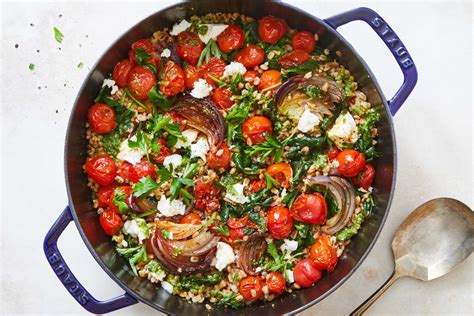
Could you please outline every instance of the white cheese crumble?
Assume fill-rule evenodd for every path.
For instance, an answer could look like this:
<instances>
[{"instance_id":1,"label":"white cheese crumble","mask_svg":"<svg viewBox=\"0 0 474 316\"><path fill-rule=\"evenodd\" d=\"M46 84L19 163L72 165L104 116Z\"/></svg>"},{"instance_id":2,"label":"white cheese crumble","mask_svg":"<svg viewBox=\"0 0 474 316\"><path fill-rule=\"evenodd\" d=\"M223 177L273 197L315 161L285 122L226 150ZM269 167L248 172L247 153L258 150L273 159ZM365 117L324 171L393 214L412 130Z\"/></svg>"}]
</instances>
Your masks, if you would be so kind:
<instances>
[{"instance_id":1,"label":"white cheese crumble","mask_svg":"<svg viewBox=\"0 0 474 316\"><path fill-rule=\"evenodd\" d=\"M244 188L245 188L244 184L241 183L237 183L232 186L234 192L227 192L225 196L225 198L231 201L239 204L243 204L249 201L249 198L243 194Z\"/></svg>"},{"instance_id":2,"label":"white cheese crumble","mask_svg":"<svg viewBox=\"0 0 474 316\"><path fill-rule=\"evenodd\" d=\"M226 78L230 76L233 77L238 74L244 75L246 72L247 71L244 65L238 62L231 62L231 63L225 66L224 70L223 77Z\"/></svg>"},{"instance_id":3,"label":"white cheese crumble","mask_svg":"<svg viewBox=\"0 0 474 316\"><path fill-rule=\"evenodd\" d=\"M132 164L135 164L141 161L142 157L146 154L139 148L130 148L128 144L128 139L125 139L121 144L119 150L119 154L118 152L117 157L119 160L123 160L128 162ZM129 139L136 142L136 136L134 136Z\"/></svg>"},{"instance_id":4,"label":"white cheese crumble","mask_svg":"<svg viewBox=\"0 0 474 316\"><path fill-rule=\"evenodd\" d=\"M295 251L298 247L298 242L294 240L285 239L283 244L280 247L280 248L282 252L286 252L285 259L289 259L291 257L291 253Z\"/></svg>"},{"instance_id":5,"label":"white cheese crumble","mask_svg":"<svg viewBox=\"0 0 474 316\"><path fill-rule=\"evenodd\" d=\"M201 26L203 26L207 27L207 32L203 35L199 34L200 39L206 44L208 43L210 39L216 39L218 35L219 35L229 26L225 24L201 24Z\"/></svg>"},{"instance_id":6,"label":"white cheese crumble","mask_svg":"<svg viewBox=\"0 0 474 316\"><path fill-rule=\"evenodd\" d=\"M328 137L334 142L338 145L343 144L348 142L353 143L357 142L358 136L358 129L355 121L350 113L346 112L345 114L341 114L336 120L334 125L328 132Z\"/></svg>"},{"instance_id":7,"label":"white cheese crumble","mask_svg":"<svg viewBox=\"0 0 474 316\"><path fill-rule=\"evenodd\" d=\"M200 80L195 81L193 85L193 89L190 94L194 97L200 99L209 96L209 95L212 90L212 86L208 84L206 80L202 79L198 79Z\"/></svg>"},{"instance_id":8,"label":"white cheese crumble","mask_svg":"<svg viewBox=\"0 0 474 316\"><path fill-rule=\"evenodd\" d=\"M189 147L196 139L198 135L198 131L194 129L187 129L182 132L182 136L186 139L184 140L178 139L175 145L175 147L179 149L180 148Z\"/></svg>"},{"instance_id":9,"label":"white cheese crumble","mask_svg":"<svg viewBox=\"0 0 474 316\"><path fill-rule=\"evenodd\" d=\"M139 239L141 245L142 241L148 237L148 229L144 220L143 221L142 223L139 223L137 218L136 220L129 220L125 221L123 228L124 233Z\"/></svg>"},{"instance_id":10,"label":"white cheese crumble","mask_svg":"<svg viewBox=\"0 0 474 316\"><path fill-rule=\"evenodd\" d=\"M107 86L107 87L111 88L111 95L114 95L119 89L117 85L115 85L115 81L111 79L104 79L102 86L103 87Z\"/></svg>"},{"instance_id":11,"label":"white cheese crumble","mask_svg":"<svg viewBox=\"0 0 474 316\"><path fill-rule=\"evenodd\" d=\"M174 25L170 33L170 35L175 36L187 30L192 24L186 20L184 19L179 23Z\"/></svg>"},{"instance_id":12,"label":"white cheese crumble","mask_svg":"<svg viewBox=\"0 0 474 316\"><path fill-rule=\"evenodd\" d=\"M162 281L161 284L162 288L167 292L171 294L173 293L173 287L170 283L166 281Z\"/></svg>"},{"instance_id":13,"label":"white cheese crumble","mask_svg":"<svg viewBox=\"0 0 474 316\"><path fill-rule=\"evenodd\" d=\"M164 158L163 165L169 170L171 165L173 168L173 170L180 166L182 162L182 156L178 154L174 154L167 156Z\"/></svg>"},{"instance_id":14,"label":"white cheese crumble","mask_svg":"<svg viewBox=\"0 0 474 316\"><path fill-rule=\"evenodd\" d=\"M167 58L171 56L171 51L167 48L165 48L160 55L160 57L162 57Z\"/></svg>"},{"instance_id":15,"label":"white cheese crumble","mask_svg":"<svg viewBox=\"0 0 474 316\"><path fill-rule=\"evenodd\" d=\"M192 144L191 145L191 158L198 157L202 159L204 161L206 161L206 155L209 150L209 146L206 138L199 138L196 143Z\"/></svg>"},{"instance_id":16,"label":"white cheese crumble","mask_svg":"<svg viewBox=\"0 0 474 316\"><path fill-rule=\"evenodd\" d=\"M314 129L314 127L318 125L320 121L320 120L319 116L314 114L310 111L306 109L303 113L298 122L297 129L304 133L308 132Z\"/></svg>"},{"instance_id":17,"label":"white cheese crumble","mask_svg":"<svg viewBox=\"0 0 474 316\"><path fill-rule=\"evenodd\" d=\"M217 245L215 268L220 271L221 271L228 265L232 263L236 260L232 247L228 244L223 242L218 242Z\"/></svg>"},{"instance_id":18,"label":"white cheese crumble","mask_svg":"<svg viewBox=\"0 0 474 316\"><path fill-rule=\"evenodd\" d=\"M186 205L180 200L174 199L176 200L171 201L163 195L162 195L159 201L158 200L157 208L161 215L166 216L164 217L169 217L177 215L184 215L186 209ZM157 215L160 216L160 214Z\"/></svg>"},{"instance_id":19,"label":"white cheese crumble","mask_svg":"<svg viewBox=\"0 0 474 316\"><path fill-rule=\"evenodd\" d=\"M294 274L292 270L287 270L285 271L287 279L289 283L294 283Z\"/></svg>"}]
</instances>

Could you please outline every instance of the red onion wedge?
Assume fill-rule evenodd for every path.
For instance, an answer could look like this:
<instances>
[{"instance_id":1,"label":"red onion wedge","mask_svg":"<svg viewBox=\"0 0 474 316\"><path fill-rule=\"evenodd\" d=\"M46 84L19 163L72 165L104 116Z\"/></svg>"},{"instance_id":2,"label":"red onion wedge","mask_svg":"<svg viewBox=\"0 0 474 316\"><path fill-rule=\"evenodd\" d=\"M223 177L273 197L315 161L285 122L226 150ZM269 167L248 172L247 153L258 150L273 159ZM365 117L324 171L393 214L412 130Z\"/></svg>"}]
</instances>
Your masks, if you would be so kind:
<instances>
[{"instance_id":1,"label":"red onion wedge","mask_svg":"<svg viewBox=\"0 0 474 316\"><path fill-rule=\"evenodd\" d=\"M239 264L246 274L251 275L256 275L258 274L255 269L253 262L259 259L263 254L266 251L267 245L264 234L254 234L249 237L247 241L242 244L239 251Z\"/></svg>"}]
</instances>

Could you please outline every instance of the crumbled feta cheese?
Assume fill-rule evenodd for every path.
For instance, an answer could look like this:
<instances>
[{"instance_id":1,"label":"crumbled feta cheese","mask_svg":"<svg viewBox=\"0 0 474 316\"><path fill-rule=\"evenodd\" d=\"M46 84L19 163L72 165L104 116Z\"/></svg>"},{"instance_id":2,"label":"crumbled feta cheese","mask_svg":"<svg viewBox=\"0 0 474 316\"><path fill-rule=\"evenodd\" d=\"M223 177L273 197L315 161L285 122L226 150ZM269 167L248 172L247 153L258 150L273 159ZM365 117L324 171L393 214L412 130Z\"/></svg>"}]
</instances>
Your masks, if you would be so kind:
<instances>
[{"instance_id":1,"label":"crumbled feta cheese","mask_svg":"<svg viewBox=\"0 0 474 316\"><path fill-rule=\"evenodd\" d=\"M318 125L320 121L320 120L319 116L314 114L310 111L306 109L303 113L298 122L297 129L304 133L305 133L310 131L314 129L314 127Z\"/></svg>"},{"instance_id":2,"label":"crumbled feta cheese","mask_svg":"<svg viewBox=\"0 0 474 316\"><path fill-rule=\"evenodd\" d=\"M167 292L171 294L173 293L173 287L170 283L166 281L162 281L161 284L162 288Z\"/></svg>"},{"instance_id":3,"label":"crumbled feta cheese","mask_svg":"<svg viewBox=\"0 0 474 316\"><path fill-rule=\"evenodd\" d=\"M193 144L191 144L191 158L198 157L199 157L203 160L206 161L206 155L209 150L209 146L207 140L204 138L200 138Z\"/></svg>"},{"instance_id":4,"label":"crumbled feta cheese","mask_svg":"<svg viewBox=\"0 0 474 316\"><path fill-rule=\"evenodd\" d=\"M198 79L200 80L195 81L193 85L193 89L190 94L194 97L200 99L209 96L209 95L212 90L212 86L208 84L206 80L202 79Z\"/></svg>"},{"instance_id":5,"label":"crumbled feta cheese","mask_svg":"<svg viewBox=\"0 0 474 316\"><path fill-rule=\"evenodd\" d=\"M125 139L121 144L119 150L119 154L118 152L117 157L119 160L123 160L128 162L132 164L135 164L141 161L142 157L146 154L139 148L130 148L128 144L128 139ZM134 136L129 139L136 142L136 136Z\"/></svg>"},{"instance_id":6,"label":"crumbled feta cheese","mask_svg":"<svg viewBox=\"0 0 474 316\"><path fill-rule=\"evenodd\" d=\"M178 154L171 154L173 155L166 156L164 159L163 164L166 168L170 169L170 164L173 168L173 170L180 166L182 162L182 156Z\"/></svg>"},{"instance_id":7,"label":"crumbled feta cheese","mask_svg":"<svg viewBox=\"0 0 474 316\"><path fill-rule=\"evenodd\" d=\"M245 186L241 183L237 183L232 186L234 192L227 192L225 196L225 198L226 198L231 201L236 203L243 204L249 201L249 198L244 195L243 193Z\"/></svg>"},{"instance_id":8,"label":"crumbled feta cheese","mask_svg":"<svg viewBox=\"0 0 474 316\"><path fill-rule=\"evenodd\" d=\"M111 88L111 95L114 95L119 89L117 85L115 85L115 81L110 79L104 79L102 86L103 87L107 86L107 87Z\"/></svg>"},{"instance_id":9,"label":"crumbled feta cheese","mask_svg":"<svg viewBox=\"0 0 474 316\"><path fill-rule=\"evenodd\" d=\"M291 240L285 239L283 244L280 247L280 248L282 252L286 252L285 259L289 259L291 257L291 253L295 251L298 247L298 242L294 240Z\"/></svg>"},{"instance_id":10,"label":"crumbled feta cheese","mask_svg":"<svg viewBox=\"0 0 474 316\"><path fill-rule=\"evenodd\" d=\"M231 63L225 66L224 70L223 77L226 78L229 76L233 77L238 74L244 75L246 72L247 71L244 65L238 62L231 62Z\"/></svg>"},{"instance_id":11,"label":"crumbled feta cheese","mask_svg":"<svg viewBox=\"0 0 474 316\"><path fill-rule=\"evenodd\" d=\"M187 129L182 132L182 136L186 139L184 140L178 139L175 145L175 147L179 149L180 148L189 147L196 139L198 135L198 131L194 129Z\"/></svg>"},{"instance_id":12,"label":"crumbled feta cheese","mask_svg":"<svg viewBox=\"0 0 474 316\"><path fill-rule=\"evenodd\" d=\"M294 283L294 274L292 270L286 270L285 273L286 273L286 277L289 283Z\"/></svg>"},{"instance_id":13,"label":"crumbled feta cheese","mask_svg":"<svg viewBox=\"0 0 474 316\"><path fill-rule=\"evenodd\" d=\"M133 237L138 238L140 243L141 244L144 239L148 238L149 234L149 228L147 225L145 220L141 219L136 219L132 220L129 220L125 221L123 228L123 233L128 234Z\"/></svg>"},{"instance_id":14,"label":"crumbled feta cheese","mask_svg":"<svg viewBox=\"0 0 474 316\"><path fill-rule=\"evenodd\" d=\"M160 55L160 57L162 57L167 58L171 56L171 51L167 48L165 48Z\"/></svg>"},{"instance_id":15,"label":"crumbled feta cheese","mask_svg":"<svg viewBox=\"0 0 474 316\"><path fill-rule=\"evenodd\" d=\"M217 270L221 271L228 265L232 263L236 260L232 247L228 244L223 242L218 242L217 244L216 259L215 266Z\"/></svg>"},{"instance_id":16,"label":"crumbled feta cheese","mask_svg":"<svg viewBox=\"0 0 474 316\"><path fill-rule=\"evenodd\" d=\"M161 215L166 216L164 217L169 217L177 215L184 215L186 209L186 205L180 200L174 199L176 200L171 201L163 195L162 195L159 201L158 200L157 208ZM157 215L160 216L160 214Z\"/></svg>"},{"instance_id":17,"label":"crumbled feta cheese","mask_svg":"<svg viewBox=\"0 0 474 316\"><path fill-rule=\"evenodd\" d=\"M201 26L206 27L207 27L207 32L203 35L199 34L200 39L206 44L208 43L210 39L216 39L218 35L220 35L228 26L229 25L221 24L201 24Z\"/></svg>"},{"instance_id":18,"label":"crumbled feta cheese","mask_svg":"<svg viewBox=\"0 0 474 316\"><path fill-rule=\"evenodd\" d=\"M126 240L122 240L121 243L122 246L126 248L127 246L128 248L128 244Z\"/></svg>"},{"instance_id":19,"label":"crumbled feta cheese","mask_svg":"<svg viewBox=\"0 0 474 316\"><path fill-rule=\"evenodd\" d=\"M345 114L341 114L336 120L334 125L327 133L329 138L338 145L343 144L348 142L353 143L357 142L358 136L358 129L355 121L350 113L346 112Z\"/></svg>"},{"instance_id":20,"label":"crumbled feta cheese","mask_svg":"<svg viewBox=\"0 0 474 316\"><path fill-rule=\"evenodd\" d=\"M285 187L281 192L280 197L283 198L288 194L287 191L287 190Z\"/></svg>"},{"instance_id":21,"label":"crumbled feta cheese","mask_svg":"<svg viewBox=\"0 0 474 316\"><path fill-rule=\"evenodd\" d=\"M170 35L175 36L187 30L192 24L186 20L184 19L179 23L174 25L170 33Z\"/></svg>"}]
</instances>

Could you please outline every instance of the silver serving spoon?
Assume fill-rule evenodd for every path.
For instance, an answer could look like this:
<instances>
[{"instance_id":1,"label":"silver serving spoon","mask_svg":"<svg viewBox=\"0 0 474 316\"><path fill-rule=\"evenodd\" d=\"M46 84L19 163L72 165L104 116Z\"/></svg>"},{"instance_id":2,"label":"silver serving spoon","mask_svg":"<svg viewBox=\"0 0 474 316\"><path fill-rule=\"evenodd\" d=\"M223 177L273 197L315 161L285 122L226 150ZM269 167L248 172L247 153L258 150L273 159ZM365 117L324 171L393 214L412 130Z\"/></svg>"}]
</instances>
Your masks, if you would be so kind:
<instances>
[{"instance_id":1,"label":"silver serving spoon","mask_svg":"<svg viewBox=\"0 0 474 316\"><path fill-rule=\"evenodd\" d=\"M467 206L461 202L450 198L437 198L422 204L411 213L400 226L392 242L392 248L395 260L395 268L390 278L371 296L355 310L350 315L362 315L397 279L404 276L413 277L424 281L428 281L445 275L452 270L472 253L474 248L474 212Z\"/></svg>"}]
</instances>

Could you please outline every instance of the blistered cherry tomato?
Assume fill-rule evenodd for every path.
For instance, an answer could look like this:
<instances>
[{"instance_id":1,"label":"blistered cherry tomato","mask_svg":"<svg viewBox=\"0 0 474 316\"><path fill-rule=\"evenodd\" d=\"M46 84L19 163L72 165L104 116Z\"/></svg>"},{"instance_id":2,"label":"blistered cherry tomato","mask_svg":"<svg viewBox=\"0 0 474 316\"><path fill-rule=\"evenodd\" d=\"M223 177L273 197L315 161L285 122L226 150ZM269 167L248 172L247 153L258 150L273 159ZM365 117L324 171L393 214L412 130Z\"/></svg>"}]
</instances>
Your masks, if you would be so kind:
<instances>
[{"instance_id":1,"label":"blistered cherry tomato","mask_svg":"<svg viewBox=\"0 0 474 316\"><path fill-rule=\"evenodd\" d=\"M327 155L329 160L331 161L337 158L337 157L340 152L340 151L337 147L333 146L332 148L327 150Z\"/></svg>"},{"instance_id":2,"label":"blistered cherry tomato","mask_svg":"<svg viewBox=\"0 0 474 316\"><path fill-rule=\"evenodd\" d=\"M282 274L278 272L271 272L267 274L266 279L266 284L268 287L269 292L276 295L279 295L283 293L285 289L286 282Z\"/></svg>"},{"instance_id":3,"label":"blistered cherry tomato","mask_svg":"<svg viewBox=\"0 0 474 316\"><path fill-rule=\"evenodd\" d=\"M160 63L160 59L153 45L149 39L142 39L135 42L131 45L131 49L129 53L129 59L132 64L137 65L138 63L135 57L136 51L139 49L143 49L148 53L150 57L148 61L146 62L149 63L154 64L157 69L159 69Z\"/></svg>"},{"instance_id":4,"label":"blistered cherry tomato","mask_svg":"<svg viewBox=\"0 0 474 316\"><path fill-rule=\"evenodd\" d=\"M260 64L264 61L265 53L262 48L259 47L255 45L248 45L248 46L244 48L239 52L237 54L234 59L236 61L241 63L247 68L252 68L259 65Z\"/></svg>"},{"instance_id":5,"label":"blistered cherry tomato","mask_svg":"<svg viewBox=\"0 0 474 316\"><path fill-rule=\"evenodd\" d=\"M244 297L245 300L250 301L255 301L261 298L264 294L262 290L262 288L264 284L260 278L255 276L250 276L241 280L239 286L239 290L240 294Z\"/></svg>"},{"instance_id":6,"label":"blistered cherry tomato","mask_svg":"<svg viewBox=\"0 0 474 316\"><path fill-rule=\"evenodd\" d=\"M199 180L195 185L194 189L195 207L196 209L211 212L217 211L220 207L219 199L220 195L220 189L212 183L206 183Z\"/></svg>"},{"instance_id":7,"label":"blistered cherry tomato","mask_svg":"<svg viewBox=\"0 0 474 316\"><path fill-rule=\"evenodd\" d=\"M355 150L349 149L340 152L337 157L337 160L339 164L338 167L339 171L346 177L354 177L359 174L365 166L366 162L365 155Z\"/></svg>"},{"instance_id":8,"label":"blistered cherry tomato","mask_svg":"<svg viewBox=\"0 0 474 316\"><path fill-rule=\"evenodd\" d=\"M281 83L281 75L280 71L276 70L267 70L262 73L258 87L259 90L269 89L267 88L274 87L270 90L276 90Z\"/></svg>"},{"instance_id":9,"label":"blistered cherry tomato","mask_svg":"<svg viewBox=\"0 0 474 316\"><path fill-rule=\"evenodd\" d=\"M358 186L368 190L372 183L374 179L375 175L375 170L373 166L369 163L364 166L364 167L362 171L356 176L352 178L353 183Z\"/></svg>"},{"instance_id":10,"label":"blistered cherry tomato","mask_svg":"<svg viewBox=\"0 0 474 316\"><path fill-rule=\"evenodd\" d=\"M128 86L133 96L139 100L143 100L147 98L148 94L155 84L156 82L155 76L151 70L145 67L139 66L135 66L130 72L128 80Z\"/></svg>"},{"instance_id":11,"label":"blistered cherry tomato","mask_svg":"<svg viewBox=\"0 0 474 316\"><path fill-rule=\"evenodd\" d=\"M101 185L108 185L114 182L117 172L117 166L112 158L105 154L101 154L91 158L86 161L85 168L87 174L97 183Z\"/></svg>"},{"instance_id":12,"label":"blistered cherry tomato","mask_svg":"<svg viewBox=\"0 0 474 316\"><path fill-rule=\"evenodd\" d=\"M168 61L164 68L163 72L163 76L160 85L160 90L164 95L169 96L173 96L178 94L184 90L185 82L185 75L181 67L172 61Z\"/></svg>"},{"instance_id":13,"label":"blistered cherry tomato","mask_svg":"<svg viewBox=\"0 0 474 316\"><path fill-rule=\"evenodd\" d=\"M155 162L161 164L163 164L164 160L167 156L171 155L172 152L171 151L167 146L166 140L163 138L159 138L157 142L160 146L160 149L158 153L157 154L151 153L150 154L151 159Z\"/></svg>"},{"instance_id":14,"label":"blistered cherry tomato","mask_svg":"<svg viewBox=\"0 0 474 316\"><path fill-rule=\"evenodd\" d=\"M267 227L272 236L276 239L284 239L289 236L293 228L293 222L294 224L293 218L289 212L288 208L281 206L272 206L268 212L267 217Z\"/></svg>"},{"instance_id":15,"label":"blistered cherry tomato","mask_svg":"<svg viewBox=\"0 0 474 316\"><path fill-rule=\"evenodd\" d=\"M225 53L229 53L234 50L240 49L244 43L245 36L241 28L234 24L230 24L217 38L216 40L218 44L220 49Z\"/></svg>"},{"instance_id":16,"label":"blistered cherry tomato","mask_svg":"<svg viewBox=\"0 0 474 316\"><path fill-rule=\"evenodd\" d=\"M113 72L113 78L118 87L123 88L127 86L130 73L133 67L133 64L127 59L126 59L119 61L115 66Z\"/></svg>"},{"instance_id":17,"label":"blistered cherry tomato","mask_svg":"<svg viewBox=\"0 0 474 316\"><path fill-rule=\"evenodd\" d=\"M336 266L338 262L338 259L335 248L331 244L328 235L320 235L312 246L310 250L312 263L314 267L320 270L326 270L329 272L333 271Z\"/></svg>"},{"instance_id":18,"label":"blistered cherry tomato","mask_svg":"<svg viewBox=\"0 0 474 316\"><path fill-rule=\"evenodd\" d=\"M218 81L222 76L224 72L224 68L226 67L226 62L221 59L215 57L211 57L208 62L204 63L201 67L201 70L203 78L207 81L207 83L215 87L219 84L216 82L216 78Z\"/></svg>"},{"instance_id":19,"label":"blistered cherry tomato","mask_svg":"<svg viewBox=\"0 0 474 316\"><path fill-rule=\"evenodd\" d=\"M180 218L179 223L182 224L189 224L200 225L201 223L201 219L199 215L195 212L191 212L187 214Z\"/></svg>"},{"instance_id":20,"label":"blistered cherry tomato","mask_svg":"<svg viewBox=\"0 0 474 316\"><path fill-rule=\"evenodd\" d=\"M278 182L281 186L285 188L289 188L290 187L290 183L293 176L293 172L292 167L287 163L281 162L270 165L267 169L267 173Z\"/></svg>"},{"instance_id":21,"label":"blistered cherry tomato","mask_svg":"<svg viewBox=\"0 0 474 316\"><path fill-rule=\"evenodd\" d=\"M305 51L301 50L294 50L293 52L285 53L287 54L283 55L279 61L280 64L283 68L294 67L299 65L310 59L310 55Z\"/></svg>"},{"instance_id":22,"label":"blistered cherry tomato","mask_svg":"<svg viewBox=\"0 0 474 316\"><path fill-rule=\"evenodd\" d=\"M194 82L195 82L201 78L201 72L194 66L186 63L184 66L185 82L185 87L188 89L192 90L194 87Z\"/></svg>"},{"instance_id":23,"label":"blistered cherry tomato","mask_svg":"<svg viewBox=\"0 0 474 316\"><path fill-rule=\"evenodd\" d=\"M224 86L214 90L214 91L211 98L214 103L220 108L222 109L226 109L232 106L234 102L232 99L232 93L228 87Z\"/></svg>"},{"instance_id":24,"label":"blistered cherry tomato","mask_svg":"<svg viewBox=\"0 0 474 316\"><path fill-rule=\"evenodd\" d=\"M260 143L265 141L266 135L270 135L272 132L272 126L271 121L267 118L263 116L255 116L248 119L243 123L242 127L242 131L245 138L250 141L254 144Z\"/></svg>"},{"instance_id":25,"label":"blistered cherry tomato","mask_svg":"<svg viewBox=\"0 0 474 316\"><path fill-rule=\"evenodd\" d=\"M206 158L208 166L212 169L218 169L222 168L227 169L230 167L231 153L231 152L227 145L223 142L219 147L214 150L207 153Z\"/></svg>"},{"instance_id":26,"label":"blistered cherry tomato","mask_svg":"<svg viewBox=\"0 0 474 316\"><path fill-rule=\"evenodd\" d=\"M110 106L101 103L97 103L90 107L88 113L88 121L91 128L94 132L102 134L103 133L109 133L114 130L117 125L116 120L115 122L116 116L114 110Z\"/></svg>"},{"instance_id":27,"label":"blistered cherry tomato","mask_svg":"<svg viewBox=\"0 0 474 316\"><path fill-rule=\"evenodd\" d=\"M288 30L288 26L286 22L279 18L272 16L266 16L259 21L258 32L261 40L268 43L275 44L286 34Z\"/></svg>"},{"instance_id":28,"label":"blistered cherry tomato","mask_svg":"<svg viewBox=\"0 0 474 316\"><path fill-rule=\"evenodd\" d=\"M227 220L227 225L231 228L235 229L239 228L243 228L247 225L249 218L248 216L245 216L241 218L240 219L232 217Z\"/></svg>"},{"instance_id":29,"label":"blistered cherry tomato","mask_svg":"<svg viewBox=\"0 0 474 316\"><path fill-rule=\"evenodd\" d=\"M250 190L255 193L266 187L266 183L264 179L257 179L259 180L255 180L250 183Z\"/></svg>"},{"instance_id":30,"label":"blistered cherry tomato","mask_svg":"<svg viewBox=\"0 0 474 316\"><path fill-rule=\"evenodd\" d=\"M297 32L293 35L291 40L292 46L295 50L302 50L308 52L306 53L311 53L314 49L316 45L315 37L312 33L305 31L301 31L303 32Z\"/></svg>"},{"instance_id":31,"label":"blistered cherry tomato","mask_svg":"<svg viewBox=\"0 0 474 316\"><path fill-rule=\"evenodd\" d=\"M155 167L149 161L145 159L143 159L143 160L133 165L134 170L136 178L134 182L137 182L142 178L149 176L153 179L156 179L157 174L156 173Z\"/></svg>"},{"instance_id":32,"label":"blistered cherry tomato","mask_svg":"<svg viewBox=\"0 0 474 316\"><path fill-rule=\"evenodd\" d=\"M322 276L322 272L313 266L311 259L302 259L295 265L294 270L294 279L297 284L303 288L308 288L314 283L320 280Z\"/></svg>"},{"instance_id":33,"label":"blistered cherry tomato","mask_svg":"<svg viewBox=\"0 0 474 316\"><path fill-rule=\"evenodd\" d=\"M231 242L232 242L238 239L241 240L242 240L245 235L244 232L244 228L230 228L229 231L229 238Z\"/></svg>"},{"instance_id":34,"label":"blistered cherry tomato","mask_svg":"<svg viewBox=\"0 0 474 316\"><path fill-rule=\"evenodd\" d=\"M255 80L255 78L259 77L259 73L257 71L251 70L247 70L243 76L243 79L247 82L253 83Z\"/></svg>"},{"instance_id":35,"label":"blistered cherry tomato","mask_svg":"<svg viewBox=\"0 0 474 316\"><path fill-rule=\"evenodd\" d=\"M104 211L100 216L100 223L104 231L107 235L112 236L119 232L123 225L123 221L120 216L120 215L115 212L111 211Z\"/></svg>"},{"instance_id":36,"label":"blistered cherry tomato","mask_svg":"<svg viewBox=\"0 0 474 316\"><path fill-rule=\"evenodd\" d=\"M175 48L178 54L183 60L194 66L196 66L200 55L204 47L204 44L196 33L187 31L179 33L176 40Z\"/></svg>"},{"instance_id":37,"label":"blistered cherry tomato","mask_svg":"<svg viewBox=\"0 0 474 316\"><path fill-rule=\"evenodd\" d=\"M291 212L296 220L309 224L322 224L326 221L327 213L327 209L325 200L323 196L319 193L307 194L304 193L299 196L295 200L290 209Z\"/></svg>"},{"instance_id":38,"label":"blistered cherry tomato","mask_svg":"<svg viewBox=\"0 0 474 316\"><path fill-rule=\"evenodd\" d=\"M97 193L98 207L105 208L109 206L113 192L117 186L116 184L112 184L107 186L102 186L98 189Z\"/></svg>"},{"instance_id":39,"label":"blistered cherry tomato","mask_svg":"<svg viewBox=\"0 0 474 316\"><path fill-rule=\"evenodd\" d=\"M134 168L132 164L126 161L120 161L118 165L118 169L117 174L120 178L122 178L124 183L135 182L136 182L137 178Z\"/></svg>"}]
</instances>

